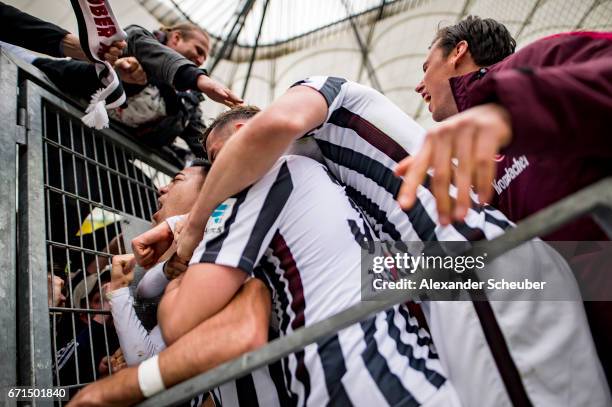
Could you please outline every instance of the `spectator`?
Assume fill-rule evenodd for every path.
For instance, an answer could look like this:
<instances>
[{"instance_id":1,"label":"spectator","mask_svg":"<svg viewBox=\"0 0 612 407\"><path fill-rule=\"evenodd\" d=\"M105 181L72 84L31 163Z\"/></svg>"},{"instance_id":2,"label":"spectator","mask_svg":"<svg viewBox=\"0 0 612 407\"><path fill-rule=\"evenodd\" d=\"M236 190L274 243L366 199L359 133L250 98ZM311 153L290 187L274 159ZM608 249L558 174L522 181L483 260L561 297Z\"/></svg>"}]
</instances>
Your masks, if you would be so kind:
<instances>
[{"instance_id":1,"label":"spectator","mask_svg":"<svg viewBox=\"0 0 612 407\"><path fill-rule=\"evenodd\" d=\"M102 249L102 253L107 253L113 255L123 254L127 252L126 251L123 240L123 236L120 234L112 238L112 239L107 246ZM86 270L87 274L91 274L96 272L98 270L102 270L107 267L110 263L112 257L106 256L102 256L98 255L87 265ZM107 228L113 228L119 225L114 225L114 224L110 224L103 227Z\"/></svg>"},{"instance_id":2,"label":"spectator","mask_svg":"<svg viewBox=\"0 0 612 407\"><path fill-rule=\"evenodd\" d=\"M55 57L70 57L82 60L88 60L82 49L78 38L73 34L51 23L46 22L23 12L15 8L0 2L0 40ZM109 62L114 63L127 45L123 40L112 44L108 52L104 56Z\"/></svg>"},{"instance_id":3,"label":"spectator","mask_svg":"<svg viewBox=\"0 0 612 407\"><path fill-rule=\"evenodd\" d=\"M203 92L214 101L231 106L242 102L242 100L225 87L207 76L206 71L197 68L206 61L209 51L209 36L201 27L188 23L181 23L170 27L164 27L152 33L141 27L133 25L126 28L128 35L128 45L124 52L124 56L135 56L143 66L147 75L162 83L173 85L178 91L191 90ZM160 44L167 46L161 48Z\"/></svg>"},{"instance_id":4,"label":"spectator","mask_svg":"<svg viewBox=\"0 0 612 407\"><path fill-rule=\"evenodd\" d=\"M136 58L138 67L132 59L118 61L116 67L128 82L123 85L127 96L127 107L110 111L110 116L130 128L133 135L146 145L156 148L172 145L177 136L182 138L195 156L205 156L199 140L205 128L200 107L202 92L215 101L231 105L242 102L231 91L208 77L205 70L197 68L207 59L209 51L209 36L203 29L191 24L183 23L151 33L141 27L133 25L126 28L128 45L122 56ZM60 61L37 57L31 62L46 74L60 89L82 98L88 98L99 86L93 66L76 61ZM184 165L186 152L172 148L178 159L175 164L180 167ZM145 83L137 83L136 79L146 79Z\"/></svg>"},{"instance_id":5,"label":"spectator","mask_svg":"<svg viewBox=\"0 0 612 407\"><path fill-rule=\"evenodd\" d=\"M89 314L85 312L78 312L78 318L74 322L74 329L72 318L63 318L63 323L58 329L56 342L57 346L54 369L54 378L58 378L56 385L63 385L95 381L103 358L118 348L119 344L112 324L107 324L110 316L106 314ZM93 310L108 310L108 302L103 300L98 280L103 284L109 281L110 275L107 268L98 275L94 274L84 276L84 280L75 285L70 299L72 308L77 308Z\"/></svg>"}]
</instances>

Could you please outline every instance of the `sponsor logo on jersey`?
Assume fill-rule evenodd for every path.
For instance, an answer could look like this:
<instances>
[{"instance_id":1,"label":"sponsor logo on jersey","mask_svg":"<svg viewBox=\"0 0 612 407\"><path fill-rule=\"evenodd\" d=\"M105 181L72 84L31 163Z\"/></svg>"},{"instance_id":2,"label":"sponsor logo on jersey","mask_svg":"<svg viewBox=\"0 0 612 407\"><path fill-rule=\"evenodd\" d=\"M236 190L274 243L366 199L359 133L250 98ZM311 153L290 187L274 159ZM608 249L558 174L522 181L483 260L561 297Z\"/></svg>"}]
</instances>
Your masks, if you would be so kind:
<instances>
[{"instance_id":1,"label":"sponsor logo on jersey","mask_svg":"<svg viewBox=\"0 0 612 407\"><path fill-rule=\"evenodd\" d=\"M525 155L523 155L517 158L515 156L512 160L513 164L511 166L507 166L504 170L504 174L501 178L493 180L492 184L495 190L498 195L508 188L511 182L521 174L529 165L529 163Z\"/></svg>"},{"instance_id":2,"label":"sponsor logo on jersey","mask_svg":"<svg viewBox=\"0 0 612 407\"><path fill-rule=\"evenodd\" d=\"M213 211L209 219L205 230L205 234L218 234L223 233L226 221L231 215L233 207L236 201L236 198L230 198L225 201L216 208Z\"/></svg>"}]
</instances>

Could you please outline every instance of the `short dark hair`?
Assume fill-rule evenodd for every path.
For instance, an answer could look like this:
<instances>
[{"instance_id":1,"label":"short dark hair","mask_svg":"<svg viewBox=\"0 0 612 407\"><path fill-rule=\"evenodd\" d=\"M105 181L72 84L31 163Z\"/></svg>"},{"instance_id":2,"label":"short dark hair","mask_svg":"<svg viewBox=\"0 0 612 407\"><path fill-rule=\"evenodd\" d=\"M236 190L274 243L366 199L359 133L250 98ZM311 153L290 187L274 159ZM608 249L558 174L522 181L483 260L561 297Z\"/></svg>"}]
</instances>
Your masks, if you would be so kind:
<instances>
[{"instance_id":1,"label":"short dark hair","mask_svg":"<svg viewBox=\"0 0 612 407\"><path fill-rule=\"evenodd\" d=\"M516 42L506 27L499 22L491 18L481 19L480 17L469 15L458 23L438 29L432 44L438 42L437 46L441 47L446 57L450 53L460 41L467 41L470 53L475 63L479 66L488 66L497 63L513 53L516 47Z\"/></svg>"},{"instance_id":2,"label":"short dark hair","mask_svg":"<svg viewBox=\"0 0 612 407\"><path fill-rule=\"evenodd\" d=\"M252 105L239 105L218 115L213 121L205 130L201 138L202 145L206 150L206 140L214 128L222 128L233 121L249 119L261 111L259 107Z\"/></svg>"},{"instance_id":3,"label":"short dark hair","mask_svg":"<svg viewBox=\"0 0 612 407\"><path fill-rule=\"evenodd\" d=\"M211 167L211 163L207 159L201 158L195 158L188 167L202 167L205 172L209 171Z\"/></svg>"}]
</instances>

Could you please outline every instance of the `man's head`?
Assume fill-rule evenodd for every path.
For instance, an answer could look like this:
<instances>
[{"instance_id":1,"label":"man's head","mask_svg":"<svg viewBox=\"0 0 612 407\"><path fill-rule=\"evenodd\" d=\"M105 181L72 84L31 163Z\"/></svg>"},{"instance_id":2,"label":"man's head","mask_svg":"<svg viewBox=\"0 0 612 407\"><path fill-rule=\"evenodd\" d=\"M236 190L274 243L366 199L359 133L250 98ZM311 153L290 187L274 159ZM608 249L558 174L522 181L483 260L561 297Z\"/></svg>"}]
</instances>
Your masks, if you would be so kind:
<instances>
[{"instance_id":1,"label":"man's head","mask_svg":"<svg viewBox=\"0 0 612 407\"><path fill-rule=\"evenodd\" d=\"M504 25L492 19L484 19L474 16L469 16L456 24L441 28L437 31L423 66L424 76L416 89L428 104L434 120L441 121L457 113L457 107L450 88L449 78L466 74L496 63L502 60L514 52L516 43Z\"/></svg>"},{"instance_id":2,"label":"man's head","mask_svg":"<svg viewBox=\"0 0 612 407\"><path fill-rule=\"evenodd\" d=\"M169 27L163 27L162 29L167 35L165 44L179 53L199 66L205 62L210 52L210 38L207 32L195 25L190 23L180 23Z\"/></svg>"},{"instance_id":3,"label":"man's head","mask_svg":"<svg viewBox=\"0 0 612 407\"><path fill-rule=\"evenodd\" d=\"M153 222L157 224L172 216L181 215L190 211L194 203L203 184L210 165L206 160L197 159L188 167L177 173L169 184L160 188L159 192L160 196L158 200L158 210L153 216Z\"/></svg>"},{"instance_id":4,"label":"man's head","mask_svg":"<svg viewBox=\"0 0 612 407\"><path fill-rule=\"evenodd\" d=\"M259 107L246 105L240 105L222 113L214 119L214 120L205 131L203 137L203 145L206 152L211 163L214 162L217 155L229 137L232 135L250 119L260 111Z\"/></svg>"},{"instance_id":5,"label":"man's head","mask_svg":"<svg viewBox=\"0 0 612 407\"><path fill-rule=\"evenodd\" d=\"M72 295L72 307L85 308L93 310L109 310L109 305L107 301L103 303L99 283L103 286L110 280L110 273L106 267L98 273L87 274L77 283L73 282L74 289ZM101 323L108 319L108 315L98 314L92 315L92 319ZM81 313L79 318L86 323L90 323L86 313Z\"/></svg>"}]
</instances>

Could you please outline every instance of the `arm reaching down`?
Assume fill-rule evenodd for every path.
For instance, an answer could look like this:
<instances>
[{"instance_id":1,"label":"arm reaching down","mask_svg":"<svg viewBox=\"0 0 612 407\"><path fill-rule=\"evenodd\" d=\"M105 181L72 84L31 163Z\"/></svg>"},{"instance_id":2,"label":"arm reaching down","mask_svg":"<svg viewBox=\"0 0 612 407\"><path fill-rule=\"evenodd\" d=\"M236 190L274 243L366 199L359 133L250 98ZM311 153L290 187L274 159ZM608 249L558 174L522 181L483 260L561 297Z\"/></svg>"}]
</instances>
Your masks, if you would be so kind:
<instances>
[{"instance_id":1,"label":"arm reaching down","mask_svg":"<svg viewBox=\"0 0 612 407\"><path fill-rule=\"evenodd\" d=\"M202 92L215 102L231 107L244 102L243 100L235 94L227 87L204 74L198 76L196 84L198 90Z\"/></svg>"},{"instance_id":2,"label":"arm reaching down","mask_svg":"<svg viewBox=\"0 0 612 407\"><path fill-rule=\"evenodd\" d=\"M77 38L74 42L74 36L64 29L53 24L42 20L23 12L12 6L0 3L0 17L2 24L0 27L0 40L23 47L30 50L59 58L72 55L66 54L67 48L66 49L65 39L72 40L78 47L83 57L84 57Z\"/></svg>"},{"instance_id":3,"label":"arm reaching down","mask_svg":"<svg viewBox=\"0 0 612 407\"><path fill-rule=\"evenodd\" d=\"M175 87L178 91L189 90L202 91L214 101L232 106L243 101L229 89L208 76L206 72L198 67L195 63L175 50L163 44L150 32L136 25L127 27L128 39L127 55L136 57L148 77Z\"/></svg>"},{"instance_id":4,"label":"arm reaching down","mask_svg":"<svg viewBox=\"0 0 612 407\"><path fill-rule=\"evenodd\" d=\"M135 57L126 57L124 58L120 58L114 63L114 67L118 74L121 81L132 84L143 85L147 85L147 77L145 72L142 66Z\"/></svg>"},{"instance_id":5,"label":"arm reaching down","mask_svg":"<svg viewBox=\"0 0 612 407\"><path fill-rule=\"evenodd\" d=\"M486 104L471 108L447 119L429 130L422 149L416 155L407 157L398 164L395 170L395 174L404 178L397 199L402 208L409 209L416 201L417 189L425 179L430 166L434 168L434 175L432 179L432 191L436 197L436 203L440 224L449 225L452 219L459 221L463 220L471 206L470 192L471 184L475 185L481 202L489 202L492 195L492 181L495 174L495 166L494 155L512 138L512 130L508 113L504 108L496 104ZM448 193L451 180L457 186L457 197L454 203ZM458 167L455 171L451 158L456 157L458 161Z\"/></svg>"},{"instance_id":6,"label":"arm reaching down","mask_svg":"<svg viewBox=\"0 0 612 407\"><path fill-rule=\"evenodd\" d=\"M608 158L612 157L609 127L606 119L612 108L612 38L605 56L582 62L575 62L540 68L525 72L516 69L500 72L490 77L488 95L483 88L483 98L492 98L507 110L512 121L513 140L502 153L543 153L558 152L564 154L569 152L584 157L595 157Z\"/></svg>"}]
</instances>

